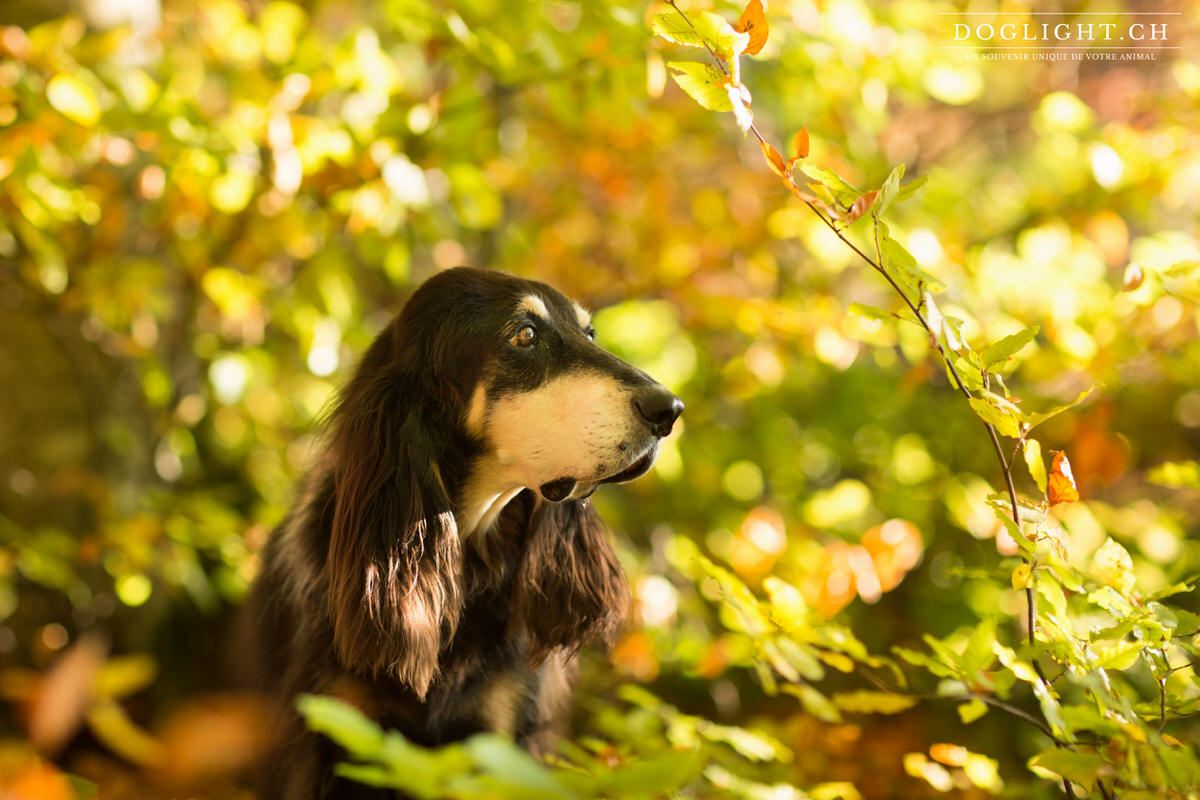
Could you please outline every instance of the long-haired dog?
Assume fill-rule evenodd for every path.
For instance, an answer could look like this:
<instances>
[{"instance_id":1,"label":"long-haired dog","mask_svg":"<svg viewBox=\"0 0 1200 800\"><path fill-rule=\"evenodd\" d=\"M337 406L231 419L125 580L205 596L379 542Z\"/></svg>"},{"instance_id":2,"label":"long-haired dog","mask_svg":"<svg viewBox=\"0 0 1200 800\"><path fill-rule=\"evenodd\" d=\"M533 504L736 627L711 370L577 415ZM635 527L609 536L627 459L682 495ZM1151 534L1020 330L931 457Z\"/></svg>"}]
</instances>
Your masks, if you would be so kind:
<instances>
[{"instance_id":1,"label":"long-haired dog","mask_svg":"<svg viewBox=\"0 0 1200 800\"><path fill-rule=\"evenodd\" d=\"M322 450L295 508L269 540L249 607L262 684L289 708L298 692L338 695L418 744L435 745L483 731L501 731L536 753L553 739L567 703L576 653L587 641L612 635L629 604L626 583L604 528L588 499L599 484L631 480L647 472L683 407L679 399L653 379L594 344L588 313L548 285L493 272L458 267L435 275L414 293L400 314L374 341L332 411ZM267 768L263 789L266 798L370 797L373 790L335 778L333 767L343 756L330 741L306 732L293 712Z\"/></svg>"}]
</instances>

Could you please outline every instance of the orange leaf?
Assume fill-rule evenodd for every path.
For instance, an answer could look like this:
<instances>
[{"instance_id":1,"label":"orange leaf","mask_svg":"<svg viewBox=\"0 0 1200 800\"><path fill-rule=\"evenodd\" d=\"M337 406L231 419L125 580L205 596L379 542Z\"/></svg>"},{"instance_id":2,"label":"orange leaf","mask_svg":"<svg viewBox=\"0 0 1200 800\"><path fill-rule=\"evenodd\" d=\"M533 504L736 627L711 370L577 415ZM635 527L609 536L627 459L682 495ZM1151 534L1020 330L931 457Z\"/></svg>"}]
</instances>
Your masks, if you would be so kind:
<instances>
[{"instance_id":1,"label":"orange leaf","mask_svg":"<svg viewBox=\"0 0 1200 800\"><path fill-rule=\"evenodd\" d=\"M965 748L960 745L942 743L938 743L930 746L930 754L935 760L948 766L961 766L966 763L969 753Z\"/></svg>"},{"instance_id":2,"label":"orange leaf","mask_svg":"<svg viewBox=\"0 0 1200 800\"><path fill-rule=\"evenodd\" d=\"M1048 480L1048 489L1049 501L1051 505L1078 501L1080 497L1071 468L1070 463L1065 453L1061 451L1051 451L1053 456L1052 467Z\"/></svg>"},{"instance_id":3,"label":"orange leaf","mask_svg":"<svg viewBox=\"0 0 1200 800\"><path fill-rule=\"evenodd\" d=\"M763 142L761 146L763 154L775 173L781 177L786 177L790 174L788 168L781 154L769 143Z\"/></svg>"},{"instance_id":4,"label":"orange leaf","mask_svg":"<svg viewBox=\"0 0 1200 800\"><path fill-rule=\"evenodd\" d=\"M892 519L879 526L870 529L862 536L862 545L868 552L874 564L880 585L880 590L886 592L898 586L907 572L914 568L921 560L923 548L922 536L914 524L902 519Z\"/></svg>"},{"instance_id":5,"label":"orange leaf","mask_svg":"<svg viewBox=\"0 0 1200 800\"><path fill-rule=\"evenodd\" d=\"M6 787L2 796L14 800L72 800L76 795L67 776L52 765L38 760L34 760L22 765L21 770L15 775L6 776L0 784Z\"/></svg>"},{"instance_id":6,"label":"orange leaf","mask_svg":"<svg viewBox=\"0 0 1200 800\"><path fill-rule=\"evenodd\" d=\"M800 129L794 136L793 141L793 149L795 152L795 156L793 160L799 160L807 157L810 149L809 134L806 126Z\"/></svg>"},{"instance_id":7,"label":"orange leaf","mask_svg":"<svg viewBox=\"0 0 1200 800\"><path fill-rule=\"evenodd\" d=\"M769 27L765 18L765 10L761 0L750 0L734 28L739 32L748 33L750 37L749 42L744 52L750 55L754 55L760 52L769 35Z\"/></svg>"}]
</instances>

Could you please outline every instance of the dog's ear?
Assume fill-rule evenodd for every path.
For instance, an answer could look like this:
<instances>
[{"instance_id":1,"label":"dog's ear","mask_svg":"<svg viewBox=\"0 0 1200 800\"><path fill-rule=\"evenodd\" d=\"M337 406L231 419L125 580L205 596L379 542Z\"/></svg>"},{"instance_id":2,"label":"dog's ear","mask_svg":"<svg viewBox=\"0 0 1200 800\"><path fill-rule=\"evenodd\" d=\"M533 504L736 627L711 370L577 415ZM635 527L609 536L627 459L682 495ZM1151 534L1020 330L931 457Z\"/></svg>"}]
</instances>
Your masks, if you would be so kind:
<instances>
[{"instance_id":1,"label":"dog's ear","mask_svg":"<svg viewBox=\"0 0 1200 800\"><path fill-rule=\"evenodd\" d=\"M329 604L336 652L344 667L360 672L392 675L411 687L417 695L423 697L437 669L439 651L457 628L461 608L460 549L452 508L437 470L438 448L421 416L429 402L413 396L417 389L396 358L395 327L387 329L371 346L332 414L330 450L334 482L334 509L327 564L330 585Z\"/></svg>"},{"instance_id":2,"label":"dog's ear","mask_svg":"<svg viewBox=\"0 0 1200 800\"><path fill-rule=\"evenodd\" d=\"M627 582L609 540L609 533L587 499L562 503L542 503L529 515L529 528L517 575L514 602L514 622L523 626L532 638L531 661L537 664L556 648L575 650L595 637L609 643L626 616L629 603Z\"/></svg>"}]
</instances>

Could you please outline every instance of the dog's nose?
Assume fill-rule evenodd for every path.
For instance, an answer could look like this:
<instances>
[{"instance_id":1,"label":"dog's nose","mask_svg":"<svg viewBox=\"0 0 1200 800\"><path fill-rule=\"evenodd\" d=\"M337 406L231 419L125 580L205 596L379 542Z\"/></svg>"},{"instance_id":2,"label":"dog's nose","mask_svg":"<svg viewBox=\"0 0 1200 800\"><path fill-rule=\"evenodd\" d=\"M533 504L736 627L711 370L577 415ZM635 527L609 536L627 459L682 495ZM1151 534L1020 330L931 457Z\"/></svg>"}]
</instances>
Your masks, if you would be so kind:
<instances>
[{"instance_id":1,"label":"dog's nose","mask_svg":"<svg viewBox=\"0 0 1200 800\"><path fill-rule=\"evenodd\" d=\"M661 438L666 436L670 433L674 423L684 409L684 404L678 397L661 385L657 385L635 396L634 405L638 413L650 426L652 433Z\"/></svg>"}]
</instances>

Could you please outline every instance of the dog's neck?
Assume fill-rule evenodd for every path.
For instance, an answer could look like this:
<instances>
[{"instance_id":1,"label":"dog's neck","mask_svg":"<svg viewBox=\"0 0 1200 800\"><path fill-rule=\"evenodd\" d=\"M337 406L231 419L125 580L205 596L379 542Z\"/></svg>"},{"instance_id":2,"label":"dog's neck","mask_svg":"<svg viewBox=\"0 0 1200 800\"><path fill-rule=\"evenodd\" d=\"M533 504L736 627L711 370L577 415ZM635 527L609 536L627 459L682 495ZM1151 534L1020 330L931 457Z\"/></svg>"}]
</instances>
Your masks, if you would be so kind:
<instances>
[{"instance_id":1,"label":"dog's neck","mask_svg":"<svg viewBox=\"0 0 1200 800\"><path fill-rule=\"evenodd\" d=\"M459 534L464 539L477 535L484 535L494 526L502 511L525 487L507 476L499 459L493 455L483 455L478 458L462 490L462 502L455 510L455 519Z\"/></svg>"}]
</instances>

